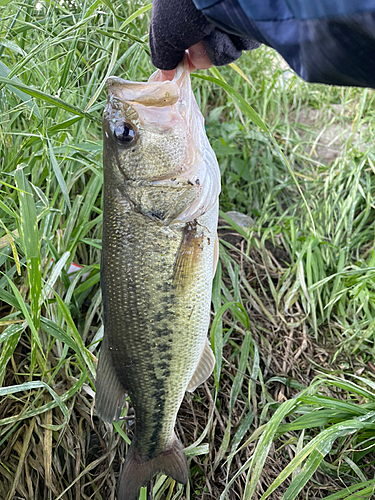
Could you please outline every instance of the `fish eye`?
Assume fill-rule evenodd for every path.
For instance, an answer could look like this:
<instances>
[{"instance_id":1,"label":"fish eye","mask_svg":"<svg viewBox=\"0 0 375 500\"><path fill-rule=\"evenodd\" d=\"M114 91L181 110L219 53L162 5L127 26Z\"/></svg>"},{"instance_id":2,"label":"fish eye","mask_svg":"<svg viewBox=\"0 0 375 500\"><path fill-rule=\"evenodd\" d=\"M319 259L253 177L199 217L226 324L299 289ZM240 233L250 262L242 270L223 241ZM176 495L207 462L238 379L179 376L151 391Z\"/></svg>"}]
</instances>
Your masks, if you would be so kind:
<instances>
[{"instance_id":1,"label":"fish eye","mask_svg":"<svg viewBox=\"0 0 375 500\"><path fill-rule=\"evenodd\" d=\"M134 127L130 124L126 122L119 122L121 123L117 123L114 130L114 134L118 142L122 145L130 145L134 140L136 136L136 131Z\"/></svg>"}]
</instances>

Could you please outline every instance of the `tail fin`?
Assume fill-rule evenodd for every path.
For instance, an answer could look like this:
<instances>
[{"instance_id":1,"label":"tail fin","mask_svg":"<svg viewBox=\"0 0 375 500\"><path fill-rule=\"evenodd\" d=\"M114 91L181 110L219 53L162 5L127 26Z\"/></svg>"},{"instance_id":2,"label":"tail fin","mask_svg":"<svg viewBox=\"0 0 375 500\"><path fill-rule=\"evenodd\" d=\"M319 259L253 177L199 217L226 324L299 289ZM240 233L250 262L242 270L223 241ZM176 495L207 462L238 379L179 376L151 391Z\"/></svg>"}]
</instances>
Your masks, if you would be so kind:
<instances>
[{"instance_id":1,"label":"tail fin","mask_svg":"<svg viewBox=\"0 0 375 500\"><path fill-rule=\"evenodd\" d=\"M189 476L187 460L181 443L176 437L175 440L170 448L164 451L151 460L144 457L132 445L128 453L122 470L118 494L118 500L138 500L140 488L147 485L148 481L152 479L155 474L162 473L172 477L173 479L182 484L186 484Z\"/></svg>"}]
</instances>

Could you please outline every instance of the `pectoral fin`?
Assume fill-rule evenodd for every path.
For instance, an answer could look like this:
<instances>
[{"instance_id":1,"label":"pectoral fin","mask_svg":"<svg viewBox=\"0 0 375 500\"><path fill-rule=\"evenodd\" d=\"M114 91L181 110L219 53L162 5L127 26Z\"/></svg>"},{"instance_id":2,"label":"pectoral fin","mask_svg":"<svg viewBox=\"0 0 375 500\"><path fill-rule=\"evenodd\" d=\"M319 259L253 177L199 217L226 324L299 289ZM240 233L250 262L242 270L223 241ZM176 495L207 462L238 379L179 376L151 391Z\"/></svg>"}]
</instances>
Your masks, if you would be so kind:
<instances>
[{"instance_id":1,"label":"pectoral fin","mask_svg":"<svg viewBox=\"0 0 375 500\"><path fill-rule=\"evenodd\" d=\"M187 391L192 392L200 385L204 383L212 373L214 368L215 362L215 358L207 338L205 346L198 365L194 374L187 387Z\"/></svg>"},{"instance_id":2,"label":"pectoral fin","mask_svg":"<svg viewBox=\"0 0 375 500\"><path fill-rule=\"evenodd\" d=\"M126 396L125 391L118 379L111 362L110 354L104 344L100 352L97 374L96 385L95 407L100 417L107 422L117 421L125 404Z\"/></svg>"}]
</instances>

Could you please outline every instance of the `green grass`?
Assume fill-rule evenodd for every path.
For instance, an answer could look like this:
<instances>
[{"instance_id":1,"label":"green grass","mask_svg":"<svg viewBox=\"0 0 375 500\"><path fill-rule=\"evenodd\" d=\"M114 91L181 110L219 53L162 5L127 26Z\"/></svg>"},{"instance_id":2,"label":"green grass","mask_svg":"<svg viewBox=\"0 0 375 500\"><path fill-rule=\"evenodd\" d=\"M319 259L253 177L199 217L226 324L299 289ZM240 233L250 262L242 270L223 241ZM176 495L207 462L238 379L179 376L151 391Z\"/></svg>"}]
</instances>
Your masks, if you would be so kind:
<instances>
[{"instance_id":1,"label":"green grass","mask_svg":"<svg viewBox=\"0 0 375 500\"><path fill-rule=\"evenodd\" d=\"M211 338L217 362L212 381L184 400L177 429L184 443L190 463L192 482L184 488L161 476L154 481L154 499L204 498L210 494L216 498L266 499L323 498L333 499L372 498L374 491L375 435L375 386L373 361L375 335L374 172L374 93L370 90L308 85L286 71L273 51L264 47L241 57L237 67L202 72L192 77L195 96L206 118L207 134L219 160L222 177L222 206L221 257L213 287L213 318ZM96 362L103 332L99 281L102 217L102 165L101 114L106 99L104 84L110 73L138 82L147 80L152 71L146 38L151 10L144 2L40 2L30 1L0 2L0 415L0 497L9 500L20 496L26 499L115 499L116 476L126 451L132 407L125 408L127 419L111 427L92 415ZM232 210L252 216L250 227L240 226L224 213ZM331 134L327 149L344 137L330 161L321 152L322 138ZM72 261L84 267L71 282L67 271ZM306 123L305 110L318 119ZM82 274L90 272L88 280L81 282Z\"/></svg>"}]
</instances>

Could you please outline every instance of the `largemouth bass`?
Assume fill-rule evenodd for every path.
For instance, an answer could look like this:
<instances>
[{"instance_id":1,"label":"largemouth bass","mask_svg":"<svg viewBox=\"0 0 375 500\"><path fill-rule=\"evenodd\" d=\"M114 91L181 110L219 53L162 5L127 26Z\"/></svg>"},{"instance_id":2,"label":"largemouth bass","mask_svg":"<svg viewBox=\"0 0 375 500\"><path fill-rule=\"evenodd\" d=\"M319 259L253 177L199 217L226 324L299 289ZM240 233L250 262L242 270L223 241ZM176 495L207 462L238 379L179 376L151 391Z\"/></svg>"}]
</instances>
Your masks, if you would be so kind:
<instances>
[{"instance_id":1,"label":"largemouth bass","mask_svg":"<svg viewBox=\"0 0 375 500\"><path fill-rule=\"evenodd\" d=\"M216 159L205 134L203 118L195 101L190 85L190 77L186 62L178 66L173 81L159 82L160 72L156 72L147 83L135 83L112 77L107 81L108 99L103 118L104 148L104 207L101 279L104 313L104 335L98 363L96 406L98 414L106 421L118 420L128 394L135 411L135 433L121 473L117 500L137 500L140 488L160 471L183 485L188 481L188 468L182 445L175 435L174 428L177 414L186 390L192 391L207 379L214 367L214 357L207 338L209 324L212 281L218 257L217 240L218 198L220 190L220 175Z\"/></svg>"}]
</instances>

